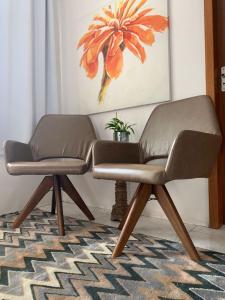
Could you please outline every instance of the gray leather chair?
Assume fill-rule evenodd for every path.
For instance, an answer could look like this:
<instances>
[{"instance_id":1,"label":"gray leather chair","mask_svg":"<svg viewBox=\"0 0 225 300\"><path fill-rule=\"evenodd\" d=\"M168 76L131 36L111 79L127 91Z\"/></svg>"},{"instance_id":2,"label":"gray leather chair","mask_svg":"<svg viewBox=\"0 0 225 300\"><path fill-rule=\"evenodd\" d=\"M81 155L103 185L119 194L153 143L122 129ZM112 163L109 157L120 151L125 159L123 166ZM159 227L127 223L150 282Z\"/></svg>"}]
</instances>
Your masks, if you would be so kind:
<instances>
[{"instance_id":1,"label":"gray leather chair","mask_svg":"<svg viewBox=\"0 0 225 300\"><path fill-rule=\"evenodd\" d=\"M93 174L96 179L120 180L140 183L130 204L126 215L122 221L119 227L122 231L113 253L113 257L120 255L124 248L151 194L155 195L158 201L174 228L191 258L195 260L200 258L181 219L165 186L166 183L174 179L205 178L209 177L212 168L217 156L221 142L221 135L213 105L210 98L206 96L199 96L191 98L164 104L157 106L150 116L142 135L139 143L122 143L106 141L97 141L93 149Z\"/></svg>"},{"instance_id":2,"label":"gray leather chair","mask_svg":"<svg viewBox=\"0 0 225 300\"><path fill-rule=\"evenodd\" d=\"M55 205L57 209L59 231L60 235L65 235L61 191L61 188L67 193L89 219L93 220L94 218L77 191L67 176L69 174L74 174L79 175L83 174L89 170L91 163L91 150L93 142L96 138L95 132L92 124L88 116L76 115L45 115L39 122L29 143L26 144L14 141L7 141L5 144L5 151L6 167L9 174L14 175L45 175L44 179L34 193L22 212L13 223L13 228L17 228L51 188L53 188L52 203L52 213L55 214Z\"/></svg>"}]
</instances>

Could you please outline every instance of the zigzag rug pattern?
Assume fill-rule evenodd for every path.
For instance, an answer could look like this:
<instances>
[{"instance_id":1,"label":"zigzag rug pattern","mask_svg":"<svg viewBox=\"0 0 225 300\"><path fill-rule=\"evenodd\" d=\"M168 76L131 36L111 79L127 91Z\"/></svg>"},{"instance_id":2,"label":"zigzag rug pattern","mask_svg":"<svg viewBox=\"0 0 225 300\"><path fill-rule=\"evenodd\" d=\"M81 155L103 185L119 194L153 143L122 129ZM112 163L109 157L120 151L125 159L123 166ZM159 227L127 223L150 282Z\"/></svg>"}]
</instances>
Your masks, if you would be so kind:
<instances>
[{"instance_id":1,"label":"zigzag rug pattern","mask_svg":"<svg viewBox=\"0 0 225 300\"><path fill-rule=\"evenodd\" d=\"M151 299L169 300L176 299L201 299L210 300L215 299L219 300L225 299L225 254L210 251L202 250L201 255L202 260L198 263L191 261L185 254L180 244L165 240L153 238L138 234L132 236L122 256L116 259L111 259L111 254L118 236L119 231L112 227L102 225L87 221L82 221L67 217L65 223L67 233L65 237L58 237L56 217L36 209L23 224L20 229L12 230L11 225L17 214L11 214L0 217L0 300L42 300L46 299L53 300L92 299L96 300Z\"/></svg>"}]
</instances>

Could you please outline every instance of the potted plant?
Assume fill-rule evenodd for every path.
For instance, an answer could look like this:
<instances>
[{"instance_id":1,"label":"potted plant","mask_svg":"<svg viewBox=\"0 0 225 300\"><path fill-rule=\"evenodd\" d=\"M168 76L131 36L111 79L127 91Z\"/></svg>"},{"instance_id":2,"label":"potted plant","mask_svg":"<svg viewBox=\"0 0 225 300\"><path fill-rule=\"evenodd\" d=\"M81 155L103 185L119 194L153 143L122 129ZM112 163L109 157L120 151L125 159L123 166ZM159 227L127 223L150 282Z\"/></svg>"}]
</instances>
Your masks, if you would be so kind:
<instances>
[{"instance_id":1,"label":"potted plant","mask_svg":"<svg viewBox=\"0 0 225 300\"><path fill-rule=\"evenodd\" d=\"M116 116L107 123L106 124L105 129L108 129L113 130L113 139L116 141L124 142L128 142L129 140L129 136L132 132L134 135L134 131L133 126L136 124L131 124L124 122L118 118L117 114L116 112Z\"/></svg>"}]
</instances>

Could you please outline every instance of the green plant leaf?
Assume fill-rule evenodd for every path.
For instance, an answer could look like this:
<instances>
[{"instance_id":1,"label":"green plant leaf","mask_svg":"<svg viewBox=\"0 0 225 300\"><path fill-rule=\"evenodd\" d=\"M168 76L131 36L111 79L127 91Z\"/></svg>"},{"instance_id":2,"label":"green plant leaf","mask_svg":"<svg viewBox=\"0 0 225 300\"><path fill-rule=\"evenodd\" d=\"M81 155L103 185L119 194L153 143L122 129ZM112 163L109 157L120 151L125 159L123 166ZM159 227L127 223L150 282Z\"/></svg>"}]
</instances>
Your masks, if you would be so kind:
<instances>
[{"instance_id":1,"label":"green plant leaf","mask_svg":"<svg viewBox=\"0 0 225 300\"><path fill-rule=\"evenodd\" d=\"M114 131L115 132L125 132L130 135L132 132L134 135L134 131L133 126L135 126L135 124L130 124L126 122L126 123L119 119L116 112L116 117L112 118L107 124L106 122L105 129L109 129Z\"/></svg>"}]
</instances>

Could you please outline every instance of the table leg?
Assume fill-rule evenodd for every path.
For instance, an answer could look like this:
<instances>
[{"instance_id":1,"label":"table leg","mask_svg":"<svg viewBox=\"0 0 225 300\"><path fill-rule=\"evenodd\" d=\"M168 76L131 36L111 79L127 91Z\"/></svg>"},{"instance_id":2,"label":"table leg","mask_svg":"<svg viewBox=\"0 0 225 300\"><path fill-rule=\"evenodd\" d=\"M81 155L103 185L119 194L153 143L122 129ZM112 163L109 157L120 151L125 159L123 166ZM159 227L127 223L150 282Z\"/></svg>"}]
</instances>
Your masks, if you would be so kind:
<instances>
[{"instance_id":1,"label":"table leg","mask_svg":"<svg viewBox=\"0 0 225 300\"><path fill-rule=\"evenodd\" d=\"M121 221L126 212L128 206L127 203L127 186L126 182L122 181L116 181L115 186L115 205L113 205L111 215L111 220L114 221Z\"/></svg>"}]
</instances>

